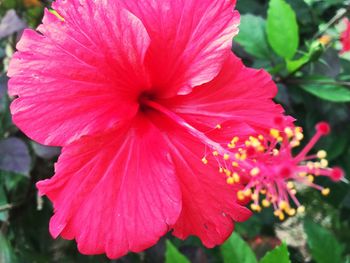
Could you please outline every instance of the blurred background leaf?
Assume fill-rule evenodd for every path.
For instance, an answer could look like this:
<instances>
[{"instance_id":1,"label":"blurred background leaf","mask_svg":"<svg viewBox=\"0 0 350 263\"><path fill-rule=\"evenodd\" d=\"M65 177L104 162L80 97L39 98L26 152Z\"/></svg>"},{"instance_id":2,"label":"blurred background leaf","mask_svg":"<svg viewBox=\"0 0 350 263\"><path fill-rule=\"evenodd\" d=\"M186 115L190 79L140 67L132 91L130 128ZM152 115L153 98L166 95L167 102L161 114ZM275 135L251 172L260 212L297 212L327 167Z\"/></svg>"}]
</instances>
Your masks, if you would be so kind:
<instances>
[{"instance_id":1,"label":"blurred background leaf","mask_svg":"<svg viewBox=\"0 0 350 263\"><path fill-rule=\"evenodd\" d=\"M266 34L266 21L262 17L249 14L241 16L240 32L238 36L234 40L243 46L246 52L258 58L269 58L271 51L268 44ZM252 35L252 28L254 28L254 32Z\"/></svg>"},{"instance_id":2,"label":"blurred background leaf","mask_svg":"<svg viewBox=\"0 0 350 263\"><path fill-rule=\"evenodd\" d=\"M305 220L304 226L307 237L307 241L312 255L314 259L317 263L339 263L344 262L342 255L343 247L330 232L318 224L315 223L310 220Z\"/></svg>"},{"instance_id":3,"label":"blurred background leaf","mask_svg":"<svg viewBox=\"0 0 350 263\"><path fill-rule=\"evenodd\" d=\"M223 258L223 262L226 263L257 263L256 257L255 254L250 247L237 233L233 233L229 239L220 247Z\"/></svg>"},{"instance_id":4,"label":"blurred background leaf","mask_svg":"<svg viewBox=\"0 0 350 263\"><path fill-rule=\"evenodd\" d=\"M267 37L270 44L276 54L286 59L292 59L296 52L299 45L299 30L296 18L296 14L289 4L283 0L271 0L269 4L268 14L267 21Z\"/></svg>"},{"instance_id":5,"label":"blurred background leaf","mask_svg":"<svg viewBox=\"0 0 350 263\"><path fill-rule=\"evenodd\" d=\"M185 256L180 253L177 249L171 242L172 241L167 240L166 243L166 247L165 262L168 263L190 263L190 262Z\"/></svg>"},{"instance_id":6,"label":"blurred background leaf","mask_svg":"<svg viewBox=\"0 0 350 263\"><path fill-rule=\"evenodd\" d=\"M286 245L283 242L283 244L273 250L269 252L263 257L259 263L290 263L289 257L289 253Z\"/></svg>"}]
</instances>

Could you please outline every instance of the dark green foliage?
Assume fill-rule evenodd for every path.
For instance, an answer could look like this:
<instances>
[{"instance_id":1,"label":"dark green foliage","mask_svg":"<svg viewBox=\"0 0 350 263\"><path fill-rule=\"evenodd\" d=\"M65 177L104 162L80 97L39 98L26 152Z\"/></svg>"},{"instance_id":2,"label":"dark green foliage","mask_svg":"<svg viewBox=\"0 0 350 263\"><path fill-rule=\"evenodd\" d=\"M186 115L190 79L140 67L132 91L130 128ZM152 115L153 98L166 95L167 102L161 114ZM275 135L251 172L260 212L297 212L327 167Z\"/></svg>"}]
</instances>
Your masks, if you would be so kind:
<instances>
[{"instance_id":1,"label":"dark green foliage","mask_svg":"<svg viewBox=\"0 0 350 263\"><path fill-rule=\"evenodd\" d=\"M265 256L261 259L260 263L290 263L289 254L286 244L283 243L281 246L277 247L273 250L269 252L267 252Z\"/></svg>"},{"instance_id":2,"label":"dark green foliage","mask_svg":"<svg viewBox=\"0 0 350 263\"><path fill-rule=\"evenodd\" d=\"M308 238L307 239L311 254L317 263L332 263L339 262L339 263L344 261L343 256L342 258L343 247L330 232L318 224L313 222L309 220L305 220L304 227Z\"/></svg>"},{"instance_id":3,"label":"dark green foliage","mask_svg":"<svg viewBox=\"0 0 350 263\"><path fill-rule=\"evenodd\" d=\"M250 247L237 233L233 233L229 239L220 247L223 258L223 262L226 263L257 263L256 257L254 253Z\"/></svg>"}]
</instances>

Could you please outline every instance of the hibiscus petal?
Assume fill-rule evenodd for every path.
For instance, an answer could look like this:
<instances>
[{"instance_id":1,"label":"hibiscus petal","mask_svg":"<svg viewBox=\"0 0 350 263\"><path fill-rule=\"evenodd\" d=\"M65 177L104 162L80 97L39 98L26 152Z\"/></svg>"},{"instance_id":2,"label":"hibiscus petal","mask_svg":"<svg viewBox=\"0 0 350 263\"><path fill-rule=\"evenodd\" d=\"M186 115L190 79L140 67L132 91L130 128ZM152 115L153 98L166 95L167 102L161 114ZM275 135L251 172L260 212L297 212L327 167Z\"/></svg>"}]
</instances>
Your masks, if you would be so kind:
<instances>
[{"instance_id":1,"label":"hibiscus petal","mask_svg":"<svg viewBox=\"0 0 350 263\"><path fill-rule=\"evenodd\" d=\"M134 124L124 126L116 130L94 137L85 137L63 148L63 152L56 166L56 174L52 179L42 181L37 184L41 194L47 195L54 205L55 214L52 218L50 224L51 234L56 238L60 233L64 238L71 239L75 238L81 253L88 254L106 253L108 257L115 258L125 255L128 251L139 252L155 244L161 236L169 230L169 226L175 223L181 210L181 195L178 182L175 176L172 162L168 153L168 148L159 131L148 120L140 118L136 120Z\"/></svg>"},{"instance_id":2,"label":"hibiscus petal","mask_svg":"<svg viewBox=\"0 0 350 263\"><path fill-rule=\"evenodd\" d=\"M175 236L181 239L185 239L191 235L199 237L205 246L211 248L224 242L230 235L234 228L234 221L240 222L248 219L251 215L250 210L241 205L236 196L238 190L243 189L241 184L227 185L225 175L219 173L218 163L210 162L206 165L202 164L202 159L207 149L203 143L199 141L172 121L163 116L155 115L152 118L164 132L166 141L169 146L171 157L174 163L176 175L180 184L182 196L182 210L179 218L173 226Z\"/></svg>"},{"instance_id":3,"label":"hibiscus petal","mask_svg":"<svg viewBox=\"0 0 350 263\"><path fill-rule=\"evenodd\" d=\"M191 92L192 88L212 80L219 72L223 62L226 53L230 51L232 42L232 37L238 33L239 13L233 10L236 1L228 0L162 0L148 1L124 0L125 6L141 20L145 26L151 38L151 44L146 57L146 62L151 72L152 82L155 87L159 89L158 96L168 97L177 94L185 94Z\"/></svg>"},{"instance_id":4,"label":"hibiscus petal","mask_svg":"<svg viewBox=\"0 0 350 263\"><path fill-rule=\"evenodd\" d=\"M196 127L200 126L213 127L227 121L247 124L256 129L269 129L274 126L274 118L281 117L284 111L280 105L276 104L272 100L277 92L277 88L268 73L263 70L256 70L245 67L240 60L234 54L230 54L224 64L218 76L210 82L194 89L192 93L185 96L179 96L162 101L163 105L166 105Z\"/></svg>"},{"instance_id":5,"label":"hibiscus petal","mask_svg":"<svg viewBox=\"0 0 350 263\"><path fill-rule=\"evenodd\" d=\"M79 4L75 1L61 1L54 6L64 8L63 2L70 5L64 14L64 21L46 10L43 24L38 29L41 34L27 29L17 47L19 51L14 56L11 62L8 74L11 78L9 84L9 91L11 95L20 97L11 106L14 121L28 136L41 143L55 145L64 145L84 135L102 131L113 126L118 121L133 116L138 109L137 98L139 94L148 85L148 79L143 65L145 54L150 42L149 36L140 20L128 11L124 9L119 9L114 5L107 5L102 2L92 10L89 1ZM100 23L94 23L92 19L97 19Z\"/></svg>"},{"instance_id":6,"label":"hibiscus petal","mask_svg":"<svg viewBox=\"0 0 350 263\"><path fill-rule=\"evenodd\" d=\"M174 230L173 234L179 238L184 239L191 235L198 236L206 247L213 247L222 243L229 237L233 230L234 225L233 221L245 221L250 217L251 213L248 209L238 204L236 200L236 191L235 187L227 185L225 179L218 171L217 164L212 164L204 166L201 160L204 150L202 145L194 140L184 133L177 132L177 136L169 136L169 142L173 146L172 155L181 186L183 205L182 211L179 218L174 226Z\"/></svg>"}]
</instances>

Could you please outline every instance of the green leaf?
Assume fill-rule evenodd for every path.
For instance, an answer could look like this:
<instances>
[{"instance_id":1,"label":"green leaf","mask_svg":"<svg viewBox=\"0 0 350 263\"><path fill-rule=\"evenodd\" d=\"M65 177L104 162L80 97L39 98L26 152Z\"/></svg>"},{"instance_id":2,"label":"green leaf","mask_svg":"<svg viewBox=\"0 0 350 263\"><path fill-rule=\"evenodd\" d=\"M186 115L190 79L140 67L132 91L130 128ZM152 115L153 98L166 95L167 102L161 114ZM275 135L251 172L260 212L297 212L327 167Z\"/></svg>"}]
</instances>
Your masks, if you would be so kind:
<instances>
[{"instance_id":1,"label":"green leaf","mask_svg":"<svg viewBox=\"0 0 350 263\"><path fill-rule=\"evenodd\" d=\"M282 244L271 251L265 254L265 256L261 259L260 263L290 263L289 254L287 247L285 243L282 243Z\"/></svg>"},{"instance_id":2,"label":"green leaf","mask_svg":"<svg viewBox=\"0 0 350 263\"><path fill-rule=\"evenodd\" d=\"M9 243L0 231L0 262L3 263L13 263L15 262L15 258L11 247Z\"/></svg>"},{"instance_id":3,"label":"green leaf","mask_svg":"<svg viewBox=\"0 0 350 263\"><path fill-rule=\"evenodd\" d=\"M310 58L310 56L309 54L305 54L300 58L296 60L287 60L287 69L289 73L292 73L296 71L302 67L304 65L309 62Z\"/></svg>"},{"instance_id":4,"label":"green leaf","mask_svg":"<svg viewBox=\"0 0 350 263\"><path fill-rule=\"evenodd\" d=\"M247 243L235 232L231 235L231 236L220 248L224 263L257 263L257 259L256 259L255 255Z\"/></svg>"},{"instance_id":5,"label":"green leaf","mask_svg":"<svg viewBox=\"0 0 350 263\"><path fill-rule=\"evenodd\" d=\"M337 102L350 102L350 89L340 85L334 84L325 84L321 82L320 83L306 84L302 85L302 88L306 91L320 98L328 101Z\"/></svg>"},{"instance_id":6,"label":"green leaf","mask_svg":"<svg viewBox=\"0 0 350 263\"><path fill-rule=\"evenodd\" d=\"M306 220L304 223L304 228L307 235L307 242L311 253L314 260L318 263L340 263L344 262L342 258L343 247L330 232L321 226L315 223L310 220Z\"/></svg>"},{"instance_id":7,"label":"green leaf","mask_svg":"<svg viewBox=\"0 0 350 263\"><path fill-rule=\"evenodd\" d=\"M258 58L266 58L270 57L270 51L267 40L266 33L266 21L261 17L249 14L241 16L241 20L240 29L238 36L233 40L242 45L246 52ZM255 32L252 34L252 30Z\"/></svg>"},{"instance_id":8,"label":"green leaf","mask_svg":"<svg viewBox=\"0 0 350 263\"><path fill-rule=\"evenodd\" d=\"M166 242L166 250L165 259L165 263L190 263L190 262L185 256L181 254L175 246L168 240Z\"/></svg>"},{"instance_id":9,"label":"green leaf","mask_svg":"<svg viewBox=\"0 0 350 263\"><path fill-rule=\"evenodd\" d=\"M8 204L7 202L7 198L5 194L5 192L2 186L0 184L0 207L3 207L7 205ZM0 211L0 221L7 221L8 219L8 211L4 210L5 211Z\"/></svg>"},{"instance_id":10,"label":"green leaf","mask_svg":"<svg viewBox=\"0 0 350 263\"><path fill-rule=\"evenodd\" d=\"M286 3L285 0L270 0L268 12L267 23L267 34L268 40L271 46L277 55L289 60L293 58L297 50L299 43L299 30L295 13L288 3Z\"/></svg>"}]
</instances>

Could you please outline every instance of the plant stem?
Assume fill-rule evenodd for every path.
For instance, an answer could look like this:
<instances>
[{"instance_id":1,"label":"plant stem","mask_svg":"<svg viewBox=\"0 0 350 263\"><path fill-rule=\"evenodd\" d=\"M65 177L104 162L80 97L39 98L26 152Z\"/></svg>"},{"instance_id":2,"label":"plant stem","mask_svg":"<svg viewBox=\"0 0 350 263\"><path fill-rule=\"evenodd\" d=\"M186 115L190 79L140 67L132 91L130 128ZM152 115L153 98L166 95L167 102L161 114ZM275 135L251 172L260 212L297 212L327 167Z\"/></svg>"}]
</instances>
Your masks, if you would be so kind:
<instances>
[{"instance_id":1,"label":"plant stem","mask_svg":"<svg viewBox=\"0 0 350 263\"><path fill-rule=\"evenodd\" d=\"M326 25L324 29L316 33L313 38L315 39L323 35L328 29L332 27L339 22L349 14L350 14L350 5L348 5L345 9L335 15Z\"/></svg>"},{"instance_id":2,"label":"plant stem","mask_svg":"<svg viewBox=\"0 0 350 263\"><path fill-rule=\"evenodd\" d=\"M0 206L0 212L3 212L11 209L15 206L11 204L5 204L7 205Z\"/></svg>"}]
</instances>

